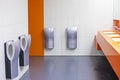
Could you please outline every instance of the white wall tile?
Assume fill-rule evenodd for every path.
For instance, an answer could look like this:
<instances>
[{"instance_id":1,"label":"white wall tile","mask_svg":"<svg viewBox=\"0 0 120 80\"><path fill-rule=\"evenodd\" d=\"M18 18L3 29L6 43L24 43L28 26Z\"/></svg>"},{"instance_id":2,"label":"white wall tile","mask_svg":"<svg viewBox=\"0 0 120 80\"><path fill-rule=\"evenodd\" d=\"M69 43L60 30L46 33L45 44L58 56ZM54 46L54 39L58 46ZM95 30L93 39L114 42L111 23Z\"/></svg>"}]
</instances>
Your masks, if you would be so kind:
<instances>
[{"instance_id":1,"label":"white wall tile","mask_svg":"<svg viewBox=\"0 0 120 80\"><path fill-rule=\"evenodd\" d=\"M1 75L0 76L0 80L6 80L5 77L6 76L2 76L5 74L5 69L4 64L5 66L4 62L5 60L4 55L5 57L4 48L4 44L5 42L10 40L14 40L16 41L20 35L28 33L28 3L27 1L29 0L0 0L0 63L2 63L0 67L0 71Z\"/></svg>"},{"instance_id":2,"label":"white wall tile","mask_svg":"<svg viewBox=\"0 0 120 80\"><path fill-rule=\"evenodd\" d=\"M45 15L44 19L44 23L45 27L54 27L55 29L55 45L53 50L45 50L45 55L74 55L98 55L102 52L97 51L95 48L93 41L94 41L94 37L98 30L111 29L112 29L113 21L113 0L45 0L44 3L44 15ZM76 50L71 51L66 48L66 46L65 29L70 26L77 26L78 28L78 45Z\"/></svg>"},{"instance_id":3,"label":"white wall tile","mask_svg":"<svg viewBox=\"0 0 120 80\"><path fill-rule=\"evenodd\" d=\"M0 13L1 11L0 15L1 14L0 18L1 16L0 21L0 26L4 26L7 25L5 26L16 24L20 24L27 23L28 19L27 16L28 18L27 14L28 16L27 12L28 13L27 7L28 9L27 0L1 0L2 3L0 4L2 4L0 8Z\"/></svg>"},{"instance_id":4,"label":"white wall tile","mask_svg":"<svg viewBox=\"0 0 120 80\"><path fill-rule=\"evenodd\" d=\"M114 2L114 19L119 19L120 21L120 0L116 0L112 1Z\"/></svg>"}]
</instances>

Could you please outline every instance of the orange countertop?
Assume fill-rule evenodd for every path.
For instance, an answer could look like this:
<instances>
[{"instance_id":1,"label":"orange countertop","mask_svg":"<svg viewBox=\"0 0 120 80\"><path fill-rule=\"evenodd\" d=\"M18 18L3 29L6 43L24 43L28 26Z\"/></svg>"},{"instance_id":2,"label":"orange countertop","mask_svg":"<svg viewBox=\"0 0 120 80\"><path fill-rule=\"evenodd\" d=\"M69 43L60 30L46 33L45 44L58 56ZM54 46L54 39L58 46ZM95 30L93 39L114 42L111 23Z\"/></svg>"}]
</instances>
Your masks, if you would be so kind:
<instances>
[{"instance_id":1,"label":"orange countertop","mask_svg":"<svg viewBox=\"0 0 120 80\"><path fill-rule=\"evenodd\" d=\"M95 42L97 51L98 50L102 50L104 53L104 54L108 60L112 67L119 79L120 79L120 32L119 32L116 30L102 30L104 31L99 31L95 37Z\"/></svg>"}]
</instances>

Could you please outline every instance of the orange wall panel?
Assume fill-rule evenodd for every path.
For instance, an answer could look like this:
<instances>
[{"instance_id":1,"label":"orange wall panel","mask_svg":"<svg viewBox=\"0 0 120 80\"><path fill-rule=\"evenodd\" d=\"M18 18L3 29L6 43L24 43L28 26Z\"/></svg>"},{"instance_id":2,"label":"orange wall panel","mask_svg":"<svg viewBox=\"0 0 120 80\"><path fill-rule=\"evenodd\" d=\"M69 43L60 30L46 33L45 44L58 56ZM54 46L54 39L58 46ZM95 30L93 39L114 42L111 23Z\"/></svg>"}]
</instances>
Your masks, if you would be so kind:
<instances>
[{"instance_id":1,"label":"orange wall panel","mask_svg":"<svg viewBox=\"0 0 120 80\"><path fill-rule=\"evenodd\" d=\"M29 35L30 33L32 37L32 41L30 51L30 56L43 56L44 54L44 37L43 33L44 27L44 0L28 0L28 12L29 18L28 16L29 20Z\"/></svg>"}]
</instances>

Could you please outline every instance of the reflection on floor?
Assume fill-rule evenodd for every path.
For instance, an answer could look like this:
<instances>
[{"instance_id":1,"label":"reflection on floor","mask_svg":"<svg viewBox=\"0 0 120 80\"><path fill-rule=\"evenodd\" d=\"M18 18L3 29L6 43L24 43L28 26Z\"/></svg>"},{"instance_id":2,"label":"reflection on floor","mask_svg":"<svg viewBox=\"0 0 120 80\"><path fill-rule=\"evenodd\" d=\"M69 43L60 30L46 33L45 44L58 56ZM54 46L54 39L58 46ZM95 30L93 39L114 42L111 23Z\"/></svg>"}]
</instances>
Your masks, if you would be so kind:
<instances>
[{"instance_id":1,"label":"reflection on floor","mask_svg":"<svg viewBox=\"0 0 120 80\"><path fill-rule=\"evenodd\" d=\"M75 56L71 57L30 57L30 70L25 74L21 80L118 80L117 76L115 74L110 65L104 56L80 56L78 57Z\"/></svg>"}]
</instances>

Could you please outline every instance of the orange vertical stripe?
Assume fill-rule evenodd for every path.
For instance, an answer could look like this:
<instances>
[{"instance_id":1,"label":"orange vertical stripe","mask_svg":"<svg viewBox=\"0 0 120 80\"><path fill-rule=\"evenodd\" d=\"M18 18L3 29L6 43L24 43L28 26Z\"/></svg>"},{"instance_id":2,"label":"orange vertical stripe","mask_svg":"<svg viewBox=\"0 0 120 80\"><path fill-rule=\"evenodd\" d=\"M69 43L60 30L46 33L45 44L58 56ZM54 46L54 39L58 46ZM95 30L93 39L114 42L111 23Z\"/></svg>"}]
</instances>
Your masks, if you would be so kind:
<instances>
[{"instance_id":1,"label":"orange vertical stripe","mask_svg":"<svg viewBox=\"0 0 120 80\"><path fill-rule=\"evenodd\" d=\"M30 56L43 56L44 54L44 38L43 34L44 26L44 0L28 0L28 9L29 21L28 19L29 23L29 35L30 33L32 37L32 41L30 51Z\"/></svg>"}]
</instances>

